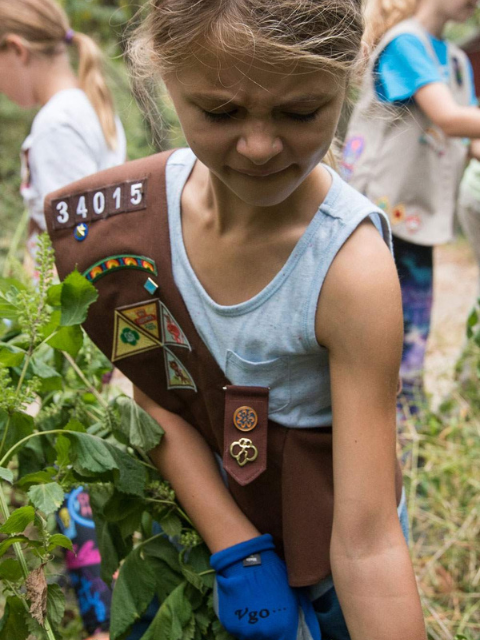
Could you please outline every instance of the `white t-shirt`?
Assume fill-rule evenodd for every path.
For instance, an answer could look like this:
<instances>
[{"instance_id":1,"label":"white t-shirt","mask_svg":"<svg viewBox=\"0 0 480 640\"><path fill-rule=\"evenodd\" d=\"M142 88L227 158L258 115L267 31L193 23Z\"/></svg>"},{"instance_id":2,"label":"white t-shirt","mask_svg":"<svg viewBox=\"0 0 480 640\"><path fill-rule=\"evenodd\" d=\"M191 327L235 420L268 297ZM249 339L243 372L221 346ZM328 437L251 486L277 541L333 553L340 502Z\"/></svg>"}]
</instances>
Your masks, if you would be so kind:
<instances>
[{"instance_id":1,"label":"white t-shirt","mask_svg":"<svg viewBox=\"0 0 480 640\"><path fill-rule=\"evenodd\" d=\"M117 147L114 151L108 147L98 117L85 92L77 87L58 92L43 106L34 119L30 134L23 143L21 151L22 169L22 178L21 193L32 218L42 230L46 229L43 209L45 195L72 182L104 169L123 163L126 157L126 143L125 134L120 121L117 117Z\"/></svg>"}]
</instances>

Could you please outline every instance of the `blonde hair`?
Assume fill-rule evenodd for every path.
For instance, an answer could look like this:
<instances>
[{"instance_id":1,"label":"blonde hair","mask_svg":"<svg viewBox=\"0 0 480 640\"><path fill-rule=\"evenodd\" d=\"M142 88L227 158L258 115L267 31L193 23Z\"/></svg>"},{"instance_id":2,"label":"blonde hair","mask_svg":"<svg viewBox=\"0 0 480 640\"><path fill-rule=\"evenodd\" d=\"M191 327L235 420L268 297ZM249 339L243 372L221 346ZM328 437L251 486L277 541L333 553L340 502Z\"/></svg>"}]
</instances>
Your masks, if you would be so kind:
<instances>
[{"instance_id":1,"label":"blonde hair","mask_svg":"<svg viewBox=\"0 0 480 640\"><path fill-rule=\"evenodd\" d=\"M7 36L14 34L21 37L26 47L35 55L54 56L66 51L67 43L77 47L79 64L79 84L88 97L98 116L107 144L111 149L115 149L117 144L117 133L113 101L102 71L103 56L98 46L89 36L71 30L67 15L54 0L0 0L0 48L5 47Z\"/></svg>"},{"instance_id":2,"label":"blonde hair","mask_svg":"<svg viewBox=\"0 0 480 640\"><path fill-rule=\"evenodd\" d=\"M367 0L365 11L365 41L370 47L374 47L381 39L386 32L400 22L408 18L413 16L417 8L418 0Z\"/></svg>"},{"instance_id":3,"label":"blonde hair","mask_svg":"<svg viewBox=\"0 0 480 640\"><path fill-rule=\"evenodd\" d=\"M362 41L363 27L362 0L147 0L146 7L147 15L134 32L127 46L127 53L132 73L134 90L151 122L155 125L155 104L159 103L154 93L158 90L159 78L187 66L207 52L230 55L234 57L249 54L270 65L304 65L350 75L355 68Z\"/></svg>"}]
</instances>

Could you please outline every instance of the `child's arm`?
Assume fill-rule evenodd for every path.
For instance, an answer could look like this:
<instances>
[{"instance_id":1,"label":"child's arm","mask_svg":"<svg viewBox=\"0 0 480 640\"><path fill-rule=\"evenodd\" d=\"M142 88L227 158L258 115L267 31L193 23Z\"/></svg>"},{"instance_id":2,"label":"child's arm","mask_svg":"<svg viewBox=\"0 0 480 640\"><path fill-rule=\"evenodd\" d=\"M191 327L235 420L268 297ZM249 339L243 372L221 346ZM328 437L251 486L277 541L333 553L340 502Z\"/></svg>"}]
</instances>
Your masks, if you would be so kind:
<instances>
[{"instance_id":1,"label":"child's arm","mask_svg":"<svg viewBox=\"0 0 480 640\"><path fill-rule=\"evenodd\" d=\"M333 422L333 457L335 494L334 517L331 546L331 565L335 584L352 640L424 640L425 634L422 612L413 569L397 513L395 495L396 428L395 422L397 381L402 347L402 317L400 289L394 263L384 242L369 222L361 225L340 251L327 276L320 299L317 314L317 340L329 349L332 392Z\"/></svg>"},{"instance_id":2,"label":"child's arm","mask_svg":"<svg viewBox=\"0 0 480 640\"><path fill-rule=\"evenodd\" d=\"M461 106L456 103L450 90L446 85L440 82L434 82L426 85L422 87L415 93L414 98L417 104L427 116L431 119L433 123L440 127L446 135L453 137L459 137L480 138L480 109L473 106Z\"/></svg>"},{"instance_id":3,"label":"child's arm","mask_svg":"<svg viewBox=\"0 0 480 640\"><path fill-rule=\"evenodd\" d=\"M162 408L135 387L134 394L135 401L160 424L165 432L161 444L149 454L163 477L171 483L178 499L212 553L261 535L241 511L228 491L220 474L219 468L213 454L203 438L194 428L180 417Z\"/></svg>"}]
</instances>

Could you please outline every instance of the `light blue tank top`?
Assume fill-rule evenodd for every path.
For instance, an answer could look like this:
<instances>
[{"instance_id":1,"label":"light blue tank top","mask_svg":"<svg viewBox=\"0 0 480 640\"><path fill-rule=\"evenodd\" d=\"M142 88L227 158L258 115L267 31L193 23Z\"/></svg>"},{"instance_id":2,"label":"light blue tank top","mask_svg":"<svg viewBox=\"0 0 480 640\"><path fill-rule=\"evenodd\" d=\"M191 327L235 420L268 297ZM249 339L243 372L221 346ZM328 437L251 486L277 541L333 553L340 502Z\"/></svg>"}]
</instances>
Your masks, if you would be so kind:
<instances>
[{"instance_id":1,"label":"light blue tank top","mask_svg":"<svg viewBox=\"0 0 480 640\"><path fill-rule=\"evenodd\" d=\"M181 216L181 193L196 160L191 149L179 149L169 158L166 173L167 196L174 279L200 336L231 383L235 385L265 386L270 388L269 417L281 425L292 428L307 428L332 425L332 417L328 350L317 343L315 332L315 318L318 300L325 277L338 251L363 219L369 216L391 249L391 234L385 214L347 184L331 168L332 184L325 199L281 270L263 290L248 301L229 306L220 305L210 298L191 267L183 242Z\"/></svg>"}]
</instances>

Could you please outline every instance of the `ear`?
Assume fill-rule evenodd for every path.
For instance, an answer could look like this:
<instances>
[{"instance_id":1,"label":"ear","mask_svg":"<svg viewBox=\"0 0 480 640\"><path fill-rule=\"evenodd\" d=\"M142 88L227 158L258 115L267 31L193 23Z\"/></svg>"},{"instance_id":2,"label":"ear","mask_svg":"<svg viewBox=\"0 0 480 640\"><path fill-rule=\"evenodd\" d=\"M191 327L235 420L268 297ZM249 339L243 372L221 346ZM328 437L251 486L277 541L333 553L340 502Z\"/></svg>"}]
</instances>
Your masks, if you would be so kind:
<instances>
[{"instance_id":1,"label":"ear","mask_svg":"<svg viewBox=\"0 0 480 640\"><path fill-rule=\"evenodd\" d=\"M8 34L4 39L4 46L12 53L17 56L19 61L24 64L28 64L31 54L23 38L15 34Z\"/></svg>"}]
</instances>

